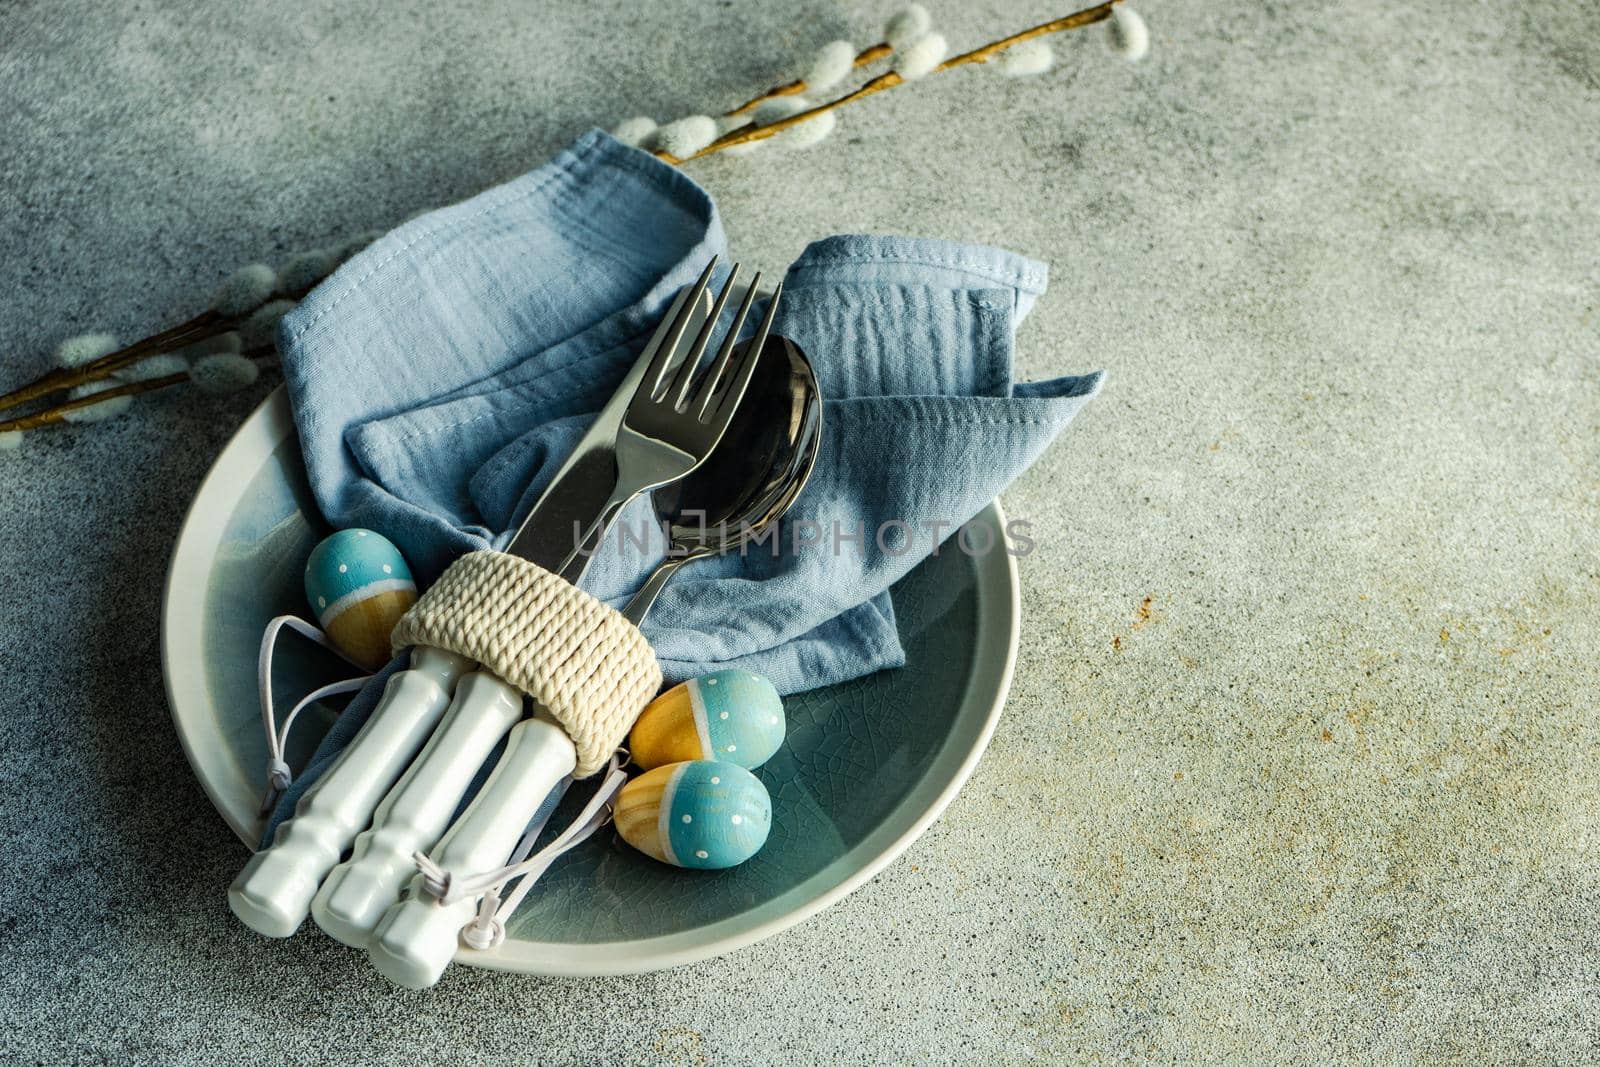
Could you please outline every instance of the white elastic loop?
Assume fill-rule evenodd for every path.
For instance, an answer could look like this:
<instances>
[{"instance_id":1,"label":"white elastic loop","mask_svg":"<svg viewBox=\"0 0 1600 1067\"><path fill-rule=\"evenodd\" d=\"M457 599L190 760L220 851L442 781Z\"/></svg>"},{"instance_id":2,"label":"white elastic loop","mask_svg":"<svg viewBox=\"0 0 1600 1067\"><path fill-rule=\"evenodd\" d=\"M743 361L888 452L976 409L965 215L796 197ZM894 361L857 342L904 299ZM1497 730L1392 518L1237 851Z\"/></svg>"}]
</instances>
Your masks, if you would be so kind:
<instances>
[{"instance_id":1,"label":"white elastic loop","mask_svg":"<svg viewBox=\"0 0 1600 1067\"><path fill-rule=\"evenodd\" d=\"M461 939L471 948L484 950L496 947L505 940L505 926L495 917L501 901L499 888L491 888L482 896L475 918L461 930Z\"/></svg>"},{"instance_id":2,"label":"white elastic loop","mask_svg":"<svg viewBox=\"0 0 1600 1067\"><path fill-rule=\"evenodd\" d=\"M461 939L471 948L482 951L496 947L505 940L505 929L502 923L491 916L487 921L480 919L462 929ZM487 902L490 898L492 895L484 897Z\"/></svg>"},{"instance_id":3,"label":"white elastic loop","mask_svg":"<svg viewBox=\"0 0 1600 1067\"><path fill-rule=\"evenodd\" d=\"M503 925L520 905L539 878L559 857L597 832L611 819L611 801L628 779L617 758L613 757L608 773L596 794L575 821L545 852L549 853L559 845L566 844L548 856L543 863L530 866L512 891L507 895L494 918Z\"/></svg>"},{"instance_id":4,"label":"white elastic loop","mask_svg":"<svg viewBox=\"0 0 1600 1067\"><path fill-rule=\"evenodd\" d=\"M292 773L286 762L280 759L273 758L269 760L267 777L270 788L281 793L292 783Z\"/></svg>"},{"instance_id":5,"label":"white elastic loop","mask_svg":"<svg viewBox=\"0 0 1600 1067\"><path fill-rule=\"evenodd\" d=\"M277 728L272 687L271 669L277 638L282 629L288 628L320 645L356 666L361 666L340 650L325 633L311 623L292 615L283 615L271 619L264 630L258 658L258 687L267 747L267 788L262 801L262 814L269 812L282 792L292 783L293 775L284 757L288 734L302 709L326 697L359 690L373 675L367 674L321 686L296 703L285 718L281 731Z\"/></svg>"},{"instance_id":6,"label":"white elastic loop","mask_svg":"<svg viewBox=\"0 0 1600 1067\"><path fill-rule=\"evenodd\" d=\"M560 781L552 790L551 794L541 806L541 810L525 830L509 859L507 864L519 864L528 857L537 841L553 817L562 799L575 780L569 776Z\"/></svg>"},{"instance_id":7,"label":"white elastic loop","mask_svg":"<svg viewBox=\"0 0 1600 1067\"><path fill-rule=\"evenodd\" d=\"M475 875L463 876L442 867L419 851L413 858L424 879L423 888L444 905L485 895L483 905L463 930L463 938L474 948L492 948L504 940L504 925L536 881L556 860L591 836L608 822L611 815L610 802L627 779L617 758L613 757L602 783L580 813L556 839L537 853L494 870ZM521 879L513 891L500 901L499 890L511 881ZM518 851L524 851L532 837L538 836L536 828L524 839Z\"/></svg>"},{"instance_id":8,"label":"white elastic loop","mask_svg":"<svg viewBox=\"0 0 1600 1067\"><path fill-rule=\"evenodd\" d=\"M556 785L536 816L523 833L507 862L508 866L520 865L528 856L553 817L561 799L574 781L569 775ZM500 903L498 888L491 888L482 896L476 920L462 931L464 939L475 948L492 947L503 940L504 930L501 926L499 940L495 939L492 928L498 924L495 915ZM444 895L447 891L448 873L430 863L430 867L438 874L439 884L443 886L436 895ZM483 945L475 944L480 940L485 941Z\"/></svg>"}]
</instances>

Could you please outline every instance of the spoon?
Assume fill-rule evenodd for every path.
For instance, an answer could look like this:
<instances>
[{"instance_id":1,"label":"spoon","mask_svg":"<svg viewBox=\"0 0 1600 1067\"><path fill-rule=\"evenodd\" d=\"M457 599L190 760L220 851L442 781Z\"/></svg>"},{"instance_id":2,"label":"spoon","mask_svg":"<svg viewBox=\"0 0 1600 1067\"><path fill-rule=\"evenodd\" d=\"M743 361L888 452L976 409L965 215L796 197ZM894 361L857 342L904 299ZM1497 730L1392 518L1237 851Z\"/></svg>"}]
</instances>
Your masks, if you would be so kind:
<instances>
[{"instance_id":1,"label":"spoon","mask_svg":"<svg viewBox=\"0 0 1600 1067\"><path fill-rule=\"evenodd\" d=\"M725 441L693 475L652 494L658 518L668 525L670 547L667 555L635 593L621 613L637 626L642 623L669 579L687 562L737 550L763 537L789 509L809 479L821 442L821 396L813 369L800 347L785 337L769 336L742 407Z\"/></svg>"},{"instance_id":2,"label":"spoon","mask_svg":"<svg viewBox=\"0 0 1600 1067\"><path fill-rule=\"evenodd\" d=\"M637 624L649 611L667 580L688 560L736 549L772 528L797 497L813 468L821 440L821 398L814 372L800 348L786 338L768 337L744 400L723 441L681 488L659 490L653 498L657 513L671 523L669 539L675 554L661 562L622 612ZM428 855L437 866L456 871L490 871L504 864L552 789L563 790L536 766L523 767L516 757L517 746L510 746L471 804ZM426 878L418 873L404 898L388 908L368 945L369 960L389 979L410 989L433 986L455 955L462 930L479 906L474 895L443 904L423 888ZM501 916L513 911L531 885L519 884L499 907Z\"/></svg>"}]
</instances>

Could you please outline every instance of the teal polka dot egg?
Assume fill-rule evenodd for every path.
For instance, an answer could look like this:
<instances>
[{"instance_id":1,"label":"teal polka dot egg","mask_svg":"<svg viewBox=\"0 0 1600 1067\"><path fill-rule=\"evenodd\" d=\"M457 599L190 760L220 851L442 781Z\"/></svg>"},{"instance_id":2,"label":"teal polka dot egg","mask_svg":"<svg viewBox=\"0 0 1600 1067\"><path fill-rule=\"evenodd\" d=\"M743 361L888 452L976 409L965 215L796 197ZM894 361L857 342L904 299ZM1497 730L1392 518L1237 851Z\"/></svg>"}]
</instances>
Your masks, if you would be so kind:
<instances>
[{"instance_id":1,"label":"teal polka dot egg","mask_svg":"<svg viewBox=\"0 0 1600 1067\"><path fill-rule=\"evenodd\" d=\"M350 529L334 533L314 547L305 568L305 591L310 607L334 644L354 661L374 670L390 659L389 636L398 620L417 600L417 590L410 569L397 547L381 534L365 529Z\"/></svg>"},{"instance_id":2,"label":"teal polka dot egg","mask_svg":"<svg viewBox=\"0 0 1600 1067\"><path fill-rule=\"evenodd\" d=\"M770 680L741 669L727 669L706 674L683 683L660 695L642 712L630 734L629 749L634 762L646 769L689 760L708 759L737 764L751 770L766 762L781 747L786 731L782 700Z\"/></svg>"},{"instance_id":3,"label":"teal polka dot egg","mask_svg":"<svg viewBox=\"0 0 1600 1067\"><path fill-rule=\"evenodd\" d=\"M765 843L772 825L771 802L765 786L753 774L736 764L699 759L655 768L628 783L618 794L613 813L618 832L628 844L658 860L684 868L710 870L729 868L750 859Z\"/></svg>"}]
</instances>

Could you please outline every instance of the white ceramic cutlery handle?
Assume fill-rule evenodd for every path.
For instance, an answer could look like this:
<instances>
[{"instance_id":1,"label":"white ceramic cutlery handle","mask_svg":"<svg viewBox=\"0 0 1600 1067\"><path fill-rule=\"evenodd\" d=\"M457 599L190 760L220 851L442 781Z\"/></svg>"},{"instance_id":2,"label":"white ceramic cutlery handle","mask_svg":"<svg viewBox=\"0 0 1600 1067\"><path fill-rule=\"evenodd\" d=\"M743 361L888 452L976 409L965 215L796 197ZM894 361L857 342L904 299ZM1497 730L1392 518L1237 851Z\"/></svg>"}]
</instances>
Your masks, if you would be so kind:
<instances>
[{"instance_id":1,"label":"white ceramic cutlery handle","mask_svg":"<svg viewBox=\"0 0 1600 1067\"><path fill-rule=\"evenodd\" d=\"M341 855L370 819L375 808L427 739L450 700L456 680L473 665L470 660L439 649L420 647L413 650L409 669L393 675L372 715L328 770L302 797L292 817L279 826L271 845L255 855L228 889L230 908L246 925L267 936L288 937L304 919L321 880L339 862Z\"/></svg>"},{"instance_id":2,"label":"white ceramic cutlery handle","mask_svg":"<svg viewBox=\"0 0 1600 1067\"><path fill-rule=\"evenodd\" d=\"M576 749L562 728L542 718L525 719L512 729L505 751L478 795L429 856L439 866L454 872L477 873L496 869L506 864L523 832L551 791L576 765ZM444 905L424 888L422 874L413 878L408 896L390 908L377 927L367 952L380 973L407 988L427 988L436 982L456 953L460 932L475 913L479 901L471 896Z\"/></svg>"},{"instance_id":3,"label":"white ceramic cutlery handle","mask_svg":"<svg viewBox=\"0 0 1600 1067\"><path fill-rule=\"evenodd\" d=\"M443 833L472 780L496 744L522 716L523 695L488 670L479 670L465 676L456 687L454 700L422 752L378 807L370 827L357 837L350 858L332 871L313 900L311 913L318 926L343 943L364 948L388 907L395 903L409 876L416 873L413 854L431 849Z\"/></svg>"}]
</instances>

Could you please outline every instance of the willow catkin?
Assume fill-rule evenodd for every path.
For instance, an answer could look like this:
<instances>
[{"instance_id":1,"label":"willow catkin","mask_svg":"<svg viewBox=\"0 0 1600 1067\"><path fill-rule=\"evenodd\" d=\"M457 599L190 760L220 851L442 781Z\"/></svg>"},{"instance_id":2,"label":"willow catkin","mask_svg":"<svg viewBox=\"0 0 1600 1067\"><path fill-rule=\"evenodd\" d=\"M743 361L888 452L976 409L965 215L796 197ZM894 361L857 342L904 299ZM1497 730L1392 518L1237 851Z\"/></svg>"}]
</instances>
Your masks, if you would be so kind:
<instances>
[{"instance_id":1,"label":"willow catkin","mask_svg":"<svg viewBox=\"0 0 1600 1067\"><path fill-rule=\"evenodd\" d=\"M297 305L293 300L272 300L258 308L237 330L243 348L247 350L274 345L279 321Z\"/></svg>"},{"instance_id":2,"label":"willow catkin","mask_svg":"<svg viewBox=\"0 0 1600 1067\"><path fill-rule=\"evenodd\" d=\"M1007 49L991 62L996 72L1005 77L1017 78L1040 75L1051 69L1054 63L1054 53L1049 44L1042 40L1031 40L1021 42Z\"/></svg>"},{"instance_id":3,"label":"willow catkin","mask_svg":"<svg viewBox=\"0 0 1600 1067\"><path fill-rule=\"evenodd\" d=\"M927 33L931 26L931 18L926 8L919 4L914 3L905 7L889 19L885 26L884 33L885 41L896 50L902 49Z\"/></svg>"},{"instance_id":4,"label":"willow catkin","mask_svg":"<svg viewBox=\"0 0 1600 1067\"><path fill-rule=\"evenodd\" d=\"M197 387L206 392L220 394L236 392L248 387L255 382L259 374L259 369L255 362L245 356L229 353L220 353L205 357L195 363L189 372L191 379Z\"/></svg>"},{"instance_id":5,"label":"willow catkin","mask_svg":"<svg viewBox=\"0 0 1600 1067\"><path fill-rule=\"evenodd\" d=\"M103 421L120 416L131 407L133 399L130 395L111 397L102 402L67 411L61 416L65 421L81 424ZM87 383L73 388L68 395L70 400L77 400L117 387L122 383L109 379Z\"/></svg>"},{"instance_id":6,"label":"willow catkin","mask_svg":"<svg viewBox=\"0 0 1600 1067\"><path fill-rule=\"evenodd\" d=\"M934 71L949 53L948 43L942 34L927 33L896 53L893 68L906 82L923 78Z\"/></svg>"},{"instance_id":7,"label":"willow catkin","mask_svg":"<svg viewBox=\"0 0 1600 1067\"><path fill-rule=\"evenodd\" d=\"M276 274L267 264L255 263L238 269L227 277L217 291L210 305L211 310L226 316L239 316L247 314L266 301L273 293L277 280Z\"/></svg>"},{"instance_id":8,"label":"willow catkin","mask_svg":"<svg viewBox=\"0 0 1600 1067\"><path fill-rule=\"evenodd\" d=\"M121 347L116 338L108 333L90 333L70 337L60 342L55 352L55 361L61 368L72 369L81 367L116 351Z\"/></svg>"},{"instance_id":9,"label":"willow catkin","mask_svg":"<svg viewBox=\"0 0 1600 1067\"><path fill-rule=\"evenodd\" d=\"M836 40L825 45L816 53L803 79L810 91L820 91L828 89L838 84L855 68L856 50L850 42L845 40Z\"/></svg>"},{"instance_id":10,"label":"willow catkin","mask_svg":"<svg viewBox=\"0 0 1600 1067\"><path fill-rule=\"evenodd\" d=\"M716 120L707 115L693 115L664 125L656 132L656 142L661 149L681 159L694 155L710 145L718 136Z\"/></svg>"},{"instance_id":11,"label":"willow catkin","mask_svg":"<svg viewBox=\"0 0 1600 1067\"><path fill-rule=\"evenodd\" d=\"M339 249L312 249L292 255L278 271L276 290L282 294L297 294L307 292L331 273L339 265Z\"/></svg>"},{"instance_id":12,"label":"willow catkin","mask_svg":"<svg viewBox=\"0 0 1600 1067\"><path fill-rule=\"evenodd\" d=\"M1138 12L1124 5L1115 9L1108 22L1107 34L1110 46L1115 53L1130 62L1137 62L1147 55L1149 48L1149 33L1147 25Z\"/></svg>"},{"instance_id":13,"label":"willow catkin","mask_svg":"<svg viewBox=\"0 0 1600 1067\"><path fill-rule=\"evenodd\" d=\"M612 135L622 143L637 147L641 147L655 134L659 127L655 120L644 116L637 116L622 121L612 131Z\"/></svg>"},{"instance_id":14,"label":"willow catkin","mask_svg":"<svg viewBox=\"0 0 1600 1067\"><path fill-rule=\"evenodd\" d=\"M188 361L177 354L157 354L121 368L113 373L113 377L124 382L146 381L186 372L188 368Z\"/></svg>"}]
</instances>

